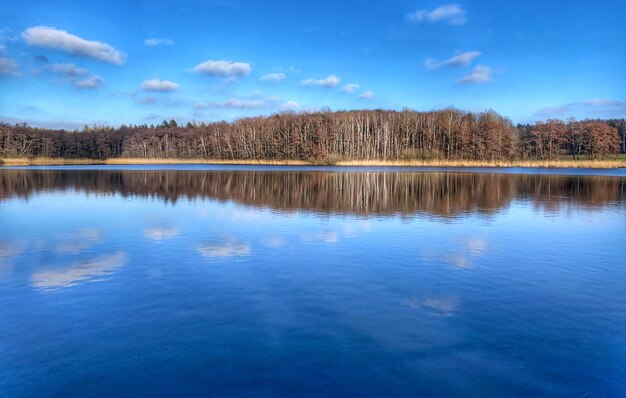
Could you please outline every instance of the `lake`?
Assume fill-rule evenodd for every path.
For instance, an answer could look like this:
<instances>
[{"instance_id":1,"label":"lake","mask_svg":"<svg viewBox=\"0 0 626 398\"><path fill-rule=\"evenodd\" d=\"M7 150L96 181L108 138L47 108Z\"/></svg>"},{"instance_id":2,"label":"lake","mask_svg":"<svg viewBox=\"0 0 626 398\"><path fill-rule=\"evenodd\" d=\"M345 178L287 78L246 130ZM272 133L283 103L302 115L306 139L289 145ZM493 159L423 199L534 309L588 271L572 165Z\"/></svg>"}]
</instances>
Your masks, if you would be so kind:
<instances>
[{"instance_id":1,"label":"lake","mask_svg":"<svg viewBox=\"0 0 626 398\"><path fill-rule=\"evenodd\" d=\"M626 171L552 170L201 166L78 167L0 168L0 397L135 396L361 396L365 397L404 396L558 396L571 397L626 396Z\"/></svg>"}]
</instances>

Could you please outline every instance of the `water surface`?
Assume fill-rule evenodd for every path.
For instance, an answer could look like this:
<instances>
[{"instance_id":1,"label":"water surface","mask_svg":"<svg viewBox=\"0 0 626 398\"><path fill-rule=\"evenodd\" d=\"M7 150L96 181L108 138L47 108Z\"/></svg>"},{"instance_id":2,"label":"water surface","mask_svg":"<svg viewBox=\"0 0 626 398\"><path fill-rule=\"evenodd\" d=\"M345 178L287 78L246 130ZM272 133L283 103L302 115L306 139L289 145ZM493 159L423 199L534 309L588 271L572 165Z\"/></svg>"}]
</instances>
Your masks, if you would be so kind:
<instances>
[{"instance_id":1,"label":"water surface","mask_svg":"<svg viewBox=\"0 0 626 398\"><path fill-rule=\"evenodd\" d=\"M506 173L409 169L142 166L110 167L14 168L0 170L0 397L129 396L624 396L626 390L626 263L623 252L626 235L626 177L621 170L602 172L574 170L556 175L506 169Z\"/></svg>"}]
</instances>

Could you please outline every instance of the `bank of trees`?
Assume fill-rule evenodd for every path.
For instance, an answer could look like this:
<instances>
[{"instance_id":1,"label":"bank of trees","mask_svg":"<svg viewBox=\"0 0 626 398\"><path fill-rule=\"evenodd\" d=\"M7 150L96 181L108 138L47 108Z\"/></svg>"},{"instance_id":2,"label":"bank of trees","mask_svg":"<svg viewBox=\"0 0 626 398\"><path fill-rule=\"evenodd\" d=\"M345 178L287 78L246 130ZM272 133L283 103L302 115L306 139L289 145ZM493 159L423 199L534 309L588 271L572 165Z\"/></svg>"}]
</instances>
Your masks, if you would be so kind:
<instances>
[{"instance_id":1,"label":"bank of trees","mask_svg":"<svg viewBox=\"0 0 626 398\"><path fill-rule=\"evenodd\" d=\"M513 126L510 121L494 112L470 113L454 109L429 112L372 110L306 113L285 113L264 117L244 118L231 123L223 122L179 125L174 121L165 121L157 126L86 127L81 131L72 131L41 129L22 124L14 125L0 124L0 158L45 156L50 157L103 159L120 157L137 158L179 158L275 160L287 159L321 161L345 159L363 160L380 159L399 160L422 159L457 159L486 160L527 158L532 159L552 159L565 155L581 158L594 159L623 151L626 128L625 119L602 121L595 120L575 121L550 120L532 125Z\"/></svg>"},{"instance_id":2,"label":"bank of trees","mask_svg":"<svg viewBox=\"0 0 626 398\"><path fill-rule=\"evenodd\" d=\"M605 157L609 154L623 152L624 126L624 120L618 121L621 123L613 123L617 128L606 122L600 121L586 121L578 122L571 119L567 124L560 120L552 119L545 122L538 122L530 129L530 133L526 140L527 155L542 159L553 159L557 156L566 153L577 159L581 157L588 159L594 159ZM619 126L623 130L620 135Z\"/></svg>"}]
</instances>

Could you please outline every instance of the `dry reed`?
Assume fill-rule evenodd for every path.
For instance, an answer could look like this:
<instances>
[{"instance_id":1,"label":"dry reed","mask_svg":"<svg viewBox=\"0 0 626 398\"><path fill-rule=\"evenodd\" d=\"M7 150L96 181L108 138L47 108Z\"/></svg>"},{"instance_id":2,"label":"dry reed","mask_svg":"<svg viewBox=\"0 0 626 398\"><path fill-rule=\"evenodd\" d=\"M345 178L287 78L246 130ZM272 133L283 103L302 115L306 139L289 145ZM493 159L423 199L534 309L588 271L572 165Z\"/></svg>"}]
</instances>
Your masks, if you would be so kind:
<instances>
[{"instance_id":1,"label":"dry reed","mask_svg":"<svg viewBox=\"0 0 626 398\"><path fill-rule=\"evenodd\" d=\"M466 160L348 160L335 162L336 166L393 166L436 167L516 167L539 168L626 168L626 159L621 158L613 160L609 159L601 160L499 160L488 161ZM313 165L316 163L298 160L231 160L209 159L151 159L129 158L112 158L104 160L51 158L37 157L35 158L10 158L0 159L0 165L7 166L56 165L147 165L188 164L262 165Z\"/></svg>"}]
</instances>

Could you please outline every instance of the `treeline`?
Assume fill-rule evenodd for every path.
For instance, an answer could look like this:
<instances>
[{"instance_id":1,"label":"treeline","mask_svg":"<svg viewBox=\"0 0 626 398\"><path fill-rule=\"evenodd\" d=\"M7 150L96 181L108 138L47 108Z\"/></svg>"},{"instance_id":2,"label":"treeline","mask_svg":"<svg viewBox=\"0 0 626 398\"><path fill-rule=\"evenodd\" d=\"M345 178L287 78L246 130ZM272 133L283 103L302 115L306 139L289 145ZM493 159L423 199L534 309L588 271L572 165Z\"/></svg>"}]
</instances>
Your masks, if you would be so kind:
<instances>
[{"instance_id":1,"label":"treeline","mask_svg":"<svg viewBox=\"0 0 626 398\"><path fill-rule=\"evenodd\" d=\"M34 128L25 124L9 125L0 123L0 158L33 157L104 159L111 158L155 158L250 160L303 160L308 161L446 159L453 160L552 159L568 154L575 158L596 159L626 151L626 123L625 119L575 121L550 120L532 125L513 125L509 120L492 111L473 113L452 109L431 112L371 110L305 113L283 113L270 116L240 119L231 123L223 122L179 125L173 120L164 122L157 126L84 127L82 131L71 131Z\"/></svg>"}]
</instances>

